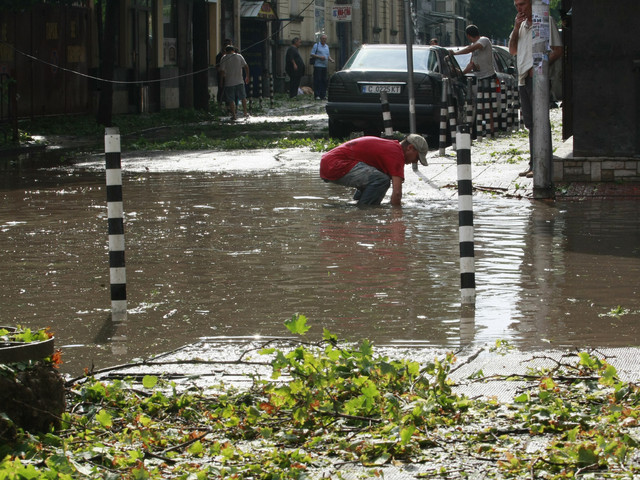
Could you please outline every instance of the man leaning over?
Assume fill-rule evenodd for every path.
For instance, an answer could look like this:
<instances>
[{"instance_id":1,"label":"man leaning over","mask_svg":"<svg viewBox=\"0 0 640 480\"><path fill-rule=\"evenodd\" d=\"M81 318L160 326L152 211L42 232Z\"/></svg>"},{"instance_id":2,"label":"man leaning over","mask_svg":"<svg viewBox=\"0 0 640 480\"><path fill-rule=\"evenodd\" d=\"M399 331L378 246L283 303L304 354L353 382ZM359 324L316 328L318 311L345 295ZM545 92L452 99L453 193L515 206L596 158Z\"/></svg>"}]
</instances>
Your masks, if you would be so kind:
<instances>
[{"instance_id":1,"label":"man leaning over","mask_svg":"<svg viewBox=\"0 0 640 480\"><path fill-rule=\"evenodd\" d=\"M361 137L347 142L329 151L322 156L320 166L320 176L324 181L358 189L354 197L359 206L364 205L379 205L383 199L389 187L392 186L391 205L400 207L402 195L402 184L404 180L404 165L409 164L414 164L420 161L423 165L427 165L426 156L428 149L427 141L421 136L417 134L410 134L401 141L369 136Z\"/></svg>"}]
</instances>

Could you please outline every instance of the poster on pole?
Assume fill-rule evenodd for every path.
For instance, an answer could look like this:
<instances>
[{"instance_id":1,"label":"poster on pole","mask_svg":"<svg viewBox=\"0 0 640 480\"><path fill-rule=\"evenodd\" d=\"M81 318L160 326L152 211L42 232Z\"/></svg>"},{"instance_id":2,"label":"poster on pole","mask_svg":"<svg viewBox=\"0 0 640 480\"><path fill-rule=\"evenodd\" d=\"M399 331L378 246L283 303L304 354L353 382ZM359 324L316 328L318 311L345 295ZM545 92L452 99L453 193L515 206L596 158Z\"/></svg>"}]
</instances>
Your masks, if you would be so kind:
<instances>
[{"instance_id":1,"label":"poster on pole","mask_svg":"<svg viewBox=\"0 0 640 480\"><path fill-rule=\"evenodd\" d=\"M350 22L352 13L352 5L338 5L333 7L332 12L332 20L339 22Z\"/></svg>"}]
</instances>

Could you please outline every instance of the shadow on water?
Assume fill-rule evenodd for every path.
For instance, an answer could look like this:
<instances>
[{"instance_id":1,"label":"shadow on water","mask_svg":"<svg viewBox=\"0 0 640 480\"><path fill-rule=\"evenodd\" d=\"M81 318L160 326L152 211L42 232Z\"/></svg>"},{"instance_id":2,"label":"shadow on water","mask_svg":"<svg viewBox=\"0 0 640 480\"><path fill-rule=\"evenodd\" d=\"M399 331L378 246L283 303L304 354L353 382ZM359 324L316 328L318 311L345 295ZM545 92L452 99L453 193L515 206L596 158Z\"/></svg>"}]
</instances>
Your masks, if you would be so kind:
<instances>
[{"instance_id":1,"label":"shadow on water","mask_svg":"<svg viewBox=\"0 0 640 480\"><path fill-rule=\"evenodd\" d=\"M154 173L129 171L124 174L125 227L128 309L127 321L113 321L110 312L105 177L98 169L64 168L37 168L27 164L3 166L0 214L0 278L4 287L0 296L2 323L39 327L50 326L63 353L63 371L76 374L86 367L100 368L167 351L207 335L285 335L282 322L296 312L307 315L312 325L311 338L319 338L323 327L349 340L368 338L380 344L433 346L453 349L504 340L522 349L636 345L640 332L640 303L637 278L640 273L639 205L637 201L592 199L579 202L557 201L551 204L486 197L474 198L475 209L477 301L474 309L460 307L457 200L409 199L404 209L379 208L362 210L345 204L346 189L319 181L315 171L279 171L244 173L228 171Z\"/></svg>"}]
</instances>

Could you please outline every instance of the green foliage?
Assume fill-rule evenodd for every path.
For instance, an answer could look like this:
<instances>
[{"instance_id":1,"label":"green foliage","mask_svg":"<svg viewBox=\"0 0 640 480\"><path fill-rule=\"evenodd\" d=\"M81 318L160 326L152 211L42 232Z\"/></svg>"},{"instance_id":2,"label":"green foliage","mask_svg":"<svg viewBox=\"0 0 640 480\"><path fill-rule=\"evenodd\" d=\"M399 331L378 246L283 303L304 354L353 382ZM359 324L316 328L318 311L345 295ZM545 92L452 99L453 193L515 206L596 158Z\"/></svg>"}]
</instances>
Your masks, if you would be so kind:
<instances>
[{"instance_id":1,"label":"green foliage","mask_svg":"<svg viewBox=\"0 0 640 480\"><path fill-rule=\"evenodd\" d=\"M272 380L255 380L251 387L241 390L225 388L208 391L182 387L153 376L144 376L137 386L131 381L100 381L88 376L69 390L69 411L63 415L64 430L35 437L24 431L16 444L0 446L0 478L15 479L40 478L179 478L295 479L341 477L339 467L346 464L360 465L368 478L382 475L381 467L388 464L422 463L432 469L427 477L464 478L475 461L477 472L500 478L568 478L591 469L609 478L630 478L640 470L633 460L639 447L632 433L640 417L639 387L620 381L614 368L601 358L582 352L574 364L559 364L556 369L534 372L527 378L536 378L536 387L527 389L510 405L501 406L492 400L471 400L456 393L449 377L456 359L451 353L424 364L406 359L394 359L376 353L374 346L366 339L358 344L343 344L326 329L317 343L264 348L260 353L271 359ZM292 334L306 335L311 329L303 315L295 315L284 323ZM528 453L532 435L545 445L541 450Z\"/></svg>"},{"instance_id":2,"label":"green foliage","mask_svg":"<svg viewBox=\"0 0 640 480\"><path fill-rule=\"evenodd\" d=\"M303 119L290 119L290 113L300 108L307 114L319 111L320 106L315 104L308 105L288 99L281 108L259 113L269 121L228 123L220 119L220 112L213 108L211 112L189 109L165 110L156 113L119 115L113 116L113 124L120 132L123 151L140 150L215 150L308 148L313 151L324 152L336 146L340 143L327 137L326 127L316 131ZM88 146L82 147L98 150L103 148L104 129L93 117L84 115L25 119L20 121L20 133L21 143L48 143L55 140L55 136L62 136L61 144L73 137L87 140Z\"/></svg>"}]
</instances>

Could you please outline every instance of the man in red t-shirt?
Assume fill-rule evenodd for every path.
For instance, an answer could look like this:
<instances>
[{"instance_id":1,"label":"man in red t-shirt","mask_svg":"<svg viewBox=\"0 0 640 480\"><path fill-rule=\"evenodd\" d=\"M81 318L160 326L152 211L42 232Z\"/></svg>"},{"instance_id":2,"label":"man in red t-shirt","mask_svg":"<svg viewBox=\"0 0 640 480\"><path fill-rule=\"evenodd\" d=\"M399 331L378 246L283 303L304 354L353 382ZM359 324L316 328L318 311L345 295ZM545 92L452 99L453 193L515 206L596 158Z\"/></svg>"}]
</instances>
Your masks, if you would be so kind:
<instances>
[{"instance_id":1,"label":"man in red t-shirt","mask_svg":"<svg viewBox=\"0 0 640 480\"><path fill-rule=\"evenodd\" d=\"M358 201L358 205L379 205L383 199L389 187L392 186L391 205L401 206L402 184L404 180L404 165L420 162L427 166L426 156L428 149L427 141L421 135L411 134L401 141L384 139L370 136L363 137L351 140L333 149L322 156L320 167L320 176L323 180L357 189L354 199Z\"/></svg>"}]
</instances>

